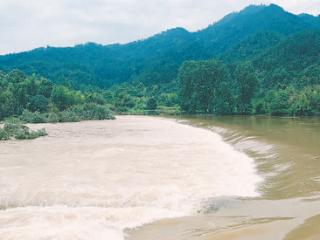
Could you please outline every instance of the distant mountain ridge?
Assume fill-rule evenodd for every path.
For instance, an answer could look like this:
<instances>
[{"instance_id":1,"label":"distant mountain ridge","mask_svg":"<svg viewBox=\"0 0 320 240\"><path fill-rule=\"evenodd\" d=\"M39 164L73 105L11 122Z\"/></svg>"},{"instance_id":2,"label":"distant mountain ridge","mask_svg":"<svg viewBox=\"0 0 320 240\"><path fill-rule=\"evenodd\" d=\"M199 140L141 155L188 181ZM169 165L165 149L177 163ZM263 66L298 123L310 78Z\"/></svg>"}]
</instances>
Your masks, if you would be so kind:
<instances>
[{"instance_id":1,"label":"distant mountain ridge","mask_svg":"<svg viewBox=\"0 0 320 240\"><path fill-rule=\"evenodd\" d=\"M205 29L195 32L190 32L182 28L175 28L163 32L146 39L124 44L102 45L91 43L71 47L59 48L54 47L40 48L26 52L0 56L0 68L6 71L17 68L29 73L34 73L43 75L55 82L68 82L73 86L88 85L96 85L100 87L106 87L119 83L136 80L149 84L170 82L176 78L179 66L186 60L198 60L214 58L219 58L231 62L243 59L252 59L297 33L305 31L315 31L320 30L320 17L304 14L296 15L288 12L274 4L269 5L249 6L241 11L229 14L215 24L209 26Z\"/></svg>"}]
</instances>

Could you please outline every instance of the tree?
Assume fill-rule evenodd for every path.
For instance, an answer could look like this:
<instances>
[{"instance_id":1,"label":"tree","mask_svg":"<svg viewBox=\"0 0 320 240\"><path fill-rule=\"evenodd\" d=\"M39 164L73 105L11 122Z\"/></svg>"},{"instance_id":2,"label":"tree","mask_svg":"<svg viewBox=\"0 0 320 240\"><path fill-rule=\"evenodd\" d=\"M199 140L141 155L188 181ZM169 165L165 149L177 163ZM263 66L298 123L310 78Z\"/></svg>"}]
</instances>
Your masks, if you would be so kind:
<instances>
[{"instance_id":1,"label":"tree","mask_svg":"<svg viewBox=\"0 0 320 240\"><path fill-rule=\"evenodd\" d=\"M147 102L146 107L148 110L156 110L157 108L157 100L156 102L155 98L151 97L152 98L149 98Z\"/></svg>"},{"instance_id":2,"label":"tree","mask_svg":"<svg viewBox=\"0 0 320 240\"><path fill-rule=\"evenodd\" d=\"M126 91L123 91L119 90L116 94L114 98L114 103L117 110L121 112L125 112L135 107L135 102L133 97L129 95Z\"/></svg>"},{"instance_id":3,"label":"tree","mask_svg":"<svg viewBox=\"0 0 320 240\"><path fill-rule=\"evenodd\" d=\"M2 91L2 89L1 88L0 95L0 120L5 118L6 117L14 115L15 113L13 103L14 105L14 99L13 95L11 91L7 90Z\"/></svg>"},{"instance_id":4,"label":"tree","mask_svg":"<svg viewBox=\"0 0 320 240\"><path fill-rule=\"evenodd\" d=\"M179 74L178 76L180 84L180 105L182 110L189 113L195 113L196 111L196 101L194 83L195 85L195 74L197 70L197 62L195 61L188 61L183 63L179 70Z\"/></svg>"},{"instance_id":5,"label":"tree","mask_svg":"<svg viewBox=\"0 0 320 240\"><path fill-rule=\"evenodd\" d=\"M281 116L284 115L289 115L290 113L290 98L293 96L294 92L294 88L290 86L284 89L274 90L269 91L266 95L266 99L268 111L271 115Z\"/></svg>"},{"instance_id":6,"label":"tree","mask_svg":"<svg viewBox=\"0 0 320 240\"><path fill-rule=\"evenodd\" d=\"M51 95L51 99L53 103L57 106L59 110L64 110L73 105L77 103L83 103L84 99L84 97L80 92L72 90L64 86L55 86L52 91Z\"/></svg>"},{"instance_id":7,"label":"tree","mask_svg":"<svg viewBox=\"0 0 320 240\"><path fill-rule=\"evenodd\" d=\"M51 97L51 93L53 89L53 83L46 79L43 79L43 78L39 81L37 89L37 93L38 95L42 95L46 97L46 98L50 98Z\"/></svg>"},{"instance_id":8,"label":"tree","mask_svg":"<svg viewBox=\"0 0 320 240\"><path fill-rule=\"evenodd\" d=\"M229 72L225 65L220 62L214 60L212 61L189 61L184 63L180 69L178 77L180 81L180 103L182 110L191 113L199 112L204 113L210 113L223 114L232 112L233 104L233 99L230 87L231 84Z\"/></svg>"},{"instance_id":9,"label":"tree","mask_svg":"<svg viewBox=\"0 0 320 240\"><path fill-rule=\"evenodd\" d=\"M258 82L257 77L255 73L255 69L253 67L252 63L248 62L246 62L239 65L238 65L234 74L238 85L238 109L239 113L243 114L247 114L251 112L251 107L252 109L251 102L253 97L254 97L256 89L257 89Z\"/></svg>"},{"instance_id":10,"label":"tree","mask_svg":"<svg viewBox=\"0 0 320 240\"><path fill-rule=\"evenodd\" d=\"M42 112L47 112L48 110L49 101L45 96L41 95L37 95L35 96L30 96L28 102L27 107L30 111L35 112L37 111Z\"/></svg>"}]
</instances>

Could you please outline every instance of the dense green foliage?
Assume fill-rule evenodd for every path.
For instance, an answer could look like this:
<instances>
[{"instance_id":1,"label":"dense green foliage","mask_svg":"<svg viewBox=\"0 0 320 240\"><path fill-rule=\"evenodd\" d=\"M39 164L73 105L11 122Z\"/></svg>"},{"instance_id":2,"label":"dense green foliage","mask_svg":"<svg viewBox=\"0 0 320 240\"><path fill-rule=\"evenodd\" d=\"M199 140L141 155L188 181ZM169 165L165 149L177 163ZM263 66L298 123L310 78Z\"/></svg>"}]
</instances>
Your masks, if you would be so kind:
<instances>
[{"instance_id":1,"label":"dense green foliage","mask_svg":"<svg viewBox=\"0 0 320 240\"><path fill-rule=\"evenodd\" d=\"M184 63L180 69L179 78L181 82L181 106L183 110L189 113L194 113L198 112L207 113L215 113L220 114L227 113L231 113L233 105L233 101L232 94L228 85L230 82L230 77L229 73L224 65L216 61L190 61Z\"/></svg>"},{"instance_id":2,"label":"dense green foliage","mask_svg":"<svg viewBox=\"0 0 320 240\"><path fill-rule=\"evenodd\" d=\"M25 122L39 123L42 122L60 122L99 119L112 119L113 117L112 113L109 108L105 99L101 94L77 91L62 85L55 85L48 80L34 75L27 76L19 70L14 70L7 74L0 72L0 120L10 117L18 117Z\"/></svg>"},{"instance_id":3,"label":"dense green foliage","mask_svg":"<svg viewBox=\"0 0 320 240\"><path fill-rule=\"evenodd\" d=\"M134 81L134 82L115 85L107 90L102 90L103 94L111 105L112 110L119 113L139 114L158 113L164 112L167 113L176 113L179 111L178 86L176 81L166 84L159 84L147 85L143 83L138 81Z\"/></svg>"},{"instance_id":4,"label":"dense green foliage","mask_svg":"<svg viewBox=\"0 0 320 240\"><path fill-rule=\"evenodd\" d=\"M33 123L45 123L68 122L75 122L83 120L97 120L110 119L114 119L114 116L110 112L109 107L92 103L87 104L76 105L69 108L63 111L59 112L47 112L49 113L31 112L25 109L19 118L22 122Z\"/></svg>"},{"instance_id":5,"label":"dense green foliage","mask_svg":"<svg viewBox=\"0 0 320 240\"><path fill-rule=\"evenodd\" d=\"M4 140L17 139L21 140L28 139L34 139L42 136L46 136L47 134L45 130L43 129L33 131L31 130L26 126L19 124L5 123L2 129L0 126L0 140Z\"/></svg>"},{"instance_id":6,"label":"dense green foliage","mask_svg":"<svg viewBox=\"0 0 320 240\"><path fill-rule=\"evenodd\" d=\"M12 116L18 116L26 122L52 122L75 121L83 119L105 119L112 118L109 109L118 113L142 114L168 112L177 113L180 109L187 113L226 114L316 115L320 114L319 100L320 72L320 18L306 14L296 15L286 12L278 6L272 4L268 6L250 6L238 13L229 14L220 21L202 30L195 32L189 32L181 28L172 29L143 40L121 45L119 44L105 46L92 43L66 48L46 47L23 53L0 56L0 68L8 73L0 73L0 119ZM30 75L26 77L21 71L11 70L17 68ZM45 76L52 81L47 80L37 75Z\"/></svg>"},{"instance_id":7,"label":"dense green foliage","mask_svg":"<svg viewBox=\"0 0 320 240\"><path fill-rule=\"evenodd\" d=\"M201 112L199 113L236 114L261 114L284 115L320 115L320 32L307 31L302 33L297 34L285 40L275 47L269 49L252 59L252 61L238 61L228 65L219 62L208 61L186 62L180 69L179 77L181 84L181 106L183 110L190 113ZM224 112L212 107L213 102L218 105L223 103ZM218 65L224 71L216 71ZM216 93L222 93L215 99Z\"/></svg>"}]
</instances>

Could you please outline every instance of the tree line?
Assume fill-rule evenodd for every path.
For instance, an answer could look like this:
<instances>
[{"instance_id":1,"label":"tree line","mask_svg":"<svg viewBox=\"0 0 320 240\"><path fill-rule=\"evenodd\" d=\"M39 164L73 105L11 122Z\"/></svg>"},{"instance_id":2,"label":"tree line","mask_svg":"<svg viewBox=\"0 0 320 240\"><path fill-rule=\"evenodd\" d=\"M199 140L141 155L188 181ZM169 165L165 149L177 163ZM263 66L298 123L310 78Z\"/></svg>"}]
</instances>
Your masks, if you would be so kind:
<instances>
[{"instance_id":1,"label":"tree line","mask_svg":"<svg viewBox=\"0 0 320 240\"><path fill-rule=\"evenodd\" d=\"M320 77L320 31L307 31L292 36L281 41L278 45L262 50L259 41L264 37L266 43L274 41L274 34L258 34L256 40L252 37L234 49L241 49L241 58L239 58L239 50L235 56L232 52L212 60L192 60L183 62L175 74L175 79L171 81L159 81L160 78L167 78L159 72L152 73L161 77L157 80L146 81L142 78L104 88L92 85L83 85L76 88L68 81L58 84L36 74L27 75L21 71L15 70L0 73L0 120L10 117L17 117L27 122L53 122L76 121L84 119L107 119L113 117L113 113L138 114L155 114L163 112L177 113L182 112L190 114L198 113L213 114L261 114L299 116L320 115L320 99L319 95Z\"/></svg>"},{"instance_id":2,"label":"tree line","mask_svg":"<svg viewBox=\"0 0 320 240\"><path fill-rule=\"evenodd\" d=\"M8 73L0 72L0 120L11 117L15 117L25 122L33 122L37 123L42 122L53 122L76 121L90 119L108 119L113 118L113 114L104 98L97 93L89 93L76 90L66 86L54 84L45 78L34 75L29 76L18 70L14 70Z\"/></svg>"},{"instance_id":3,"label":"tree line","mask_svg":"<svg viewBox=\"0 0 320 240\"><path fill-rule=\"evenodd\" d=\"M263 86L263 77L259 77L258 73L251 62L246 62L240 63L236 66L228 66L218 61L189 61L184 63L180 69L179 75L180 85L180 104L182 111L192 114L198 113L223 115L230 114L259 114L295 116L305 116L320 115L320 84L305 84L299 87L292 83L273 86L268 88Z\"/></svg>"},{"instance_id":4,"label":"tree line","mask_svg":"<svg viewBox=\"0 0 320 240\"><path fill-rule=\"evenodd\" d=\"M167 107L177 110L178 106L178 97L177 90L172 83L165 85L156 85L148 86L143 83L138 81L129 83L119 84L107 89L103 89L93 86L85 86L81 90L75 89L67 84L56 84L45 78L37 75L27 75L19 70L13 70L7 73L0 71L0 120L19 121L31 123L60 122L101 119L113 119L115 113L122 114L144 114L148 113L153 114L157 114L157 109Z\"/></svg>"}]
</instances>

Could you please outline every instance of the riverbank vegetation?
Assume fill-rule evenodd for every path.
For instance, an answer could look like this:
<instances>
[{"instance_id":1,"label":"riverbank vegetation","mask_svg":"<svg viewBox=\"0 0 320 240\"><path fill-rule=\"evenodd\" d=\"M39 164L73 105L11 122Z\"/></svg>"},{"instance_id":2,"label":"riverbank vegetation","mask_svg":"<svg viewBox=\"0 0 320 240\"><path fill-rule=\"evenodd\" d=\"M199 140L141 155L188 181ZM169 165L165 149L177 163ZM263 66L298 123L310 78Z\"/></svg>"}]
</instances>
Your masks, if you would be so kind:
<instances>
[{"instance_id":1,"label":"riverbank vegetation","mask_svg":"<svg viewBox=\"0 0 320 240\"><path fill-rule=\"evenodd\" d=\"M305 32L294 36L278 45L254 57L249 57L242 61L228 61L221 58L213 60L185 61L181 66L177 74L177 78L169 83L147 84L142 81L134 81L115 85L105 89L89 85L76 90L67 84L55 84L47 79L34 74L29 76L18 70L0 74L0 119L15 117L25 123L64 122L100 119L114 119L113 112L120 114L159 114L163 113L176 114L182 113L193 114L197 113L223 115L234 114L262 114L284 116L305 116L320 115L320 59L318 55L320 48L320 32Z\"/></svg>"},{"instance_id":2,"label":"riverbank vegetation","mask_svg":"<svg viewBox=\"0 0 320 240\"><path fill-rule=\"evenodd\" d=\"M26 123L64 122L85 120L104 119L113 119L114 115L104 97L100 93L83 92L66 86L54 84L45 78L34 75L28 76L18 70L14 70L8 73L0 73L0 120L8 118L16 118Z\"/></svg>"},{"instance_id":3,"label":"riverbank vegetation","mask_svg":"<svg viewBox=\"0 0 320 240\"><path fill-rule=\"evenodd\" d=\"M271 48L254 57L247 55L243 61L238 60L233 62L223 61L189 61L183 64L180 69L179 76L181 91L181 106L184 111L190 113L235 114L259 114L295 116L303 116L320 115L320 32L307 31L293 36L273 48ZM252 52L248 49L244 52ZM250 49L250 44L246 47Z\"/></svg>"},{"instance_id":4,"label":"riverbank vegetation","mask_svg":"<svg viewBox=\"0 0 320 240\"><path fill-rule=\"evenodd\" d=\"M45 129L34 130L30 130L30 128L21 124L5 123L3 127L1 128L0 126L0 140L6 140L15 139L20 140L33 139L47 135L47 133Z\"/></svg>"}]
</instances>

